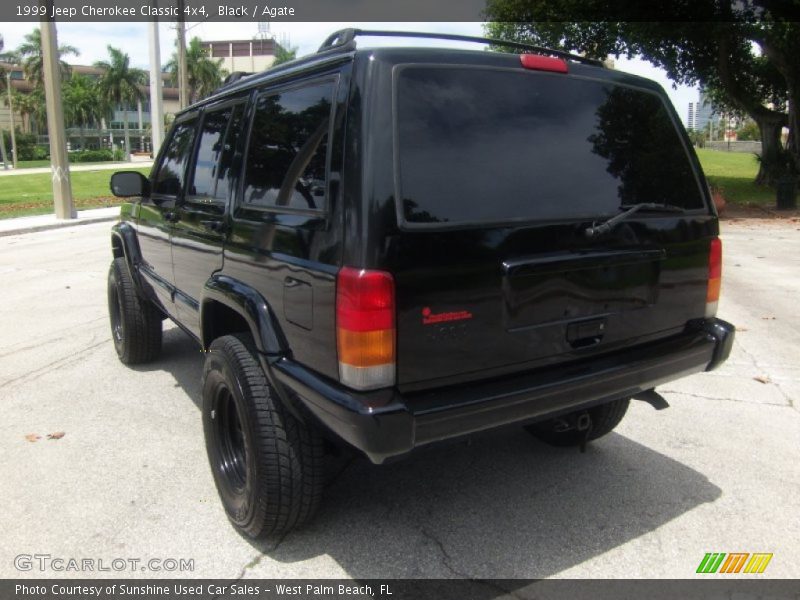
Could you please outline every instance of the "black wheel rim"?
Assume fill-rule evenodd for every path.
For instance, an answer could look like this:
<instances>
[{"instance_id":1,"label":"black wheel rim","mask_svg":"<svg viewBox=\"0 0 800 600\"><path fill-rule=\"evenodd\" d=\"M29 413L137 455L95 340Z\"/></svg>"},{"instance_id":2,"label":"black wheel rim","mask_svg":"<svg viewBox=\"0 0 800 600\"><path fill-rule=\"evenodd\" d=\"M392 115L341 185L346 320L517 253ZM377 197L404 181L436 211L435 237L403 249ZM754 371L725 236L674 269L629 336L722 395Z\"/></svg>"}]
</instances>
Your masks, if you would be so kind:
<instances>
[{"instance_id":1,"label":"black wheel rim","mask_svg":"<svg viewBox=\"0 0 800 600\"><path fill-rule=\"evenodd\" d=\"M247 455L243 429L236 401L229 389L222 385L217 391L214 416L216 440L218 451L218 469L230 489L237 493L241 493L247 483Z\"/></svg>"},{"instance_id":2,"label":"black wheel rim","mask_svg":"<svg viewBox=\"0 0 800 600\"><path fill-rule=\"evenodd\" d=\"M109 302L110 318L113 338L116 345L119 345L123 339L123 332L121 314L121 301L115 284L114 285L109 286Z\"/></svg>"}]
</instances>

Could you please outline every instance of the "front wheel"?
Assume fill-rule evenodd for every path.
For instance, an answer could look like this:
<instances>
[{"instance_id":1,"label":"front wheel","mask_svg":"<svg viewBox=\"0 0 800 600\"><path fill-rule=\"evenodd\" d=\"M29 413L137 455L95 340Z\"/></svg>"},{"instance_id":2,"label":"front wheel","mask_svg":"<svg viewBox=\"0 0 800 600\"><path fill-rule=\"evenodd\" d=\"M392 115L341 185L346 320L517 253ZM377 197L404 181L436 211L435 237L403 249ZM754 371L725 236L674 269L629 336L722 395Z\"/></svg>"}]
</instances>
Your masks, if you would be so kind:
<instances>
[{"instance_id":1,"label":"front wheel","mask_svg":"<svg viewBox=\"0 0 800 600\"><path fill-rule=\"evenodd\" d=\"M208 457L217 489L229 519L240 532L253 539L277 538L310 519L318 508L324 482L324 452L322 439L313 427L299 421L283 407L256 357L251 337L241 335L228 335L217 339L211 345L207 354L203 378L203 422Z\"/></svg>"},{"instance_id":2,"label":"front wheel","mask_svg":"<svg viewBox=\"0 0 800 600\"><path fill-rule=\"evenodd\" d=\"M535 437L548 444L560 447L581 446L586 442L595 440L610 433L621 421L626 413L630 400L626 398L592 407L588 409L571 413L562 417L526 426L525 429Z\"/></svg>"},{"instance_id":3,"label":"front wheel","mask_svg":"<svg viewBox=\"0 0 800 600\"><path fill-rule=\"evenodd\" d=\"M107 292L112 338L117 354L121 362L131 365L149 362L155 359L160 353L162 341L162 315L154 305L137 294L136 288L124 258L117 258L112 261L108 275Z\"/></svg>"}]
</instances>

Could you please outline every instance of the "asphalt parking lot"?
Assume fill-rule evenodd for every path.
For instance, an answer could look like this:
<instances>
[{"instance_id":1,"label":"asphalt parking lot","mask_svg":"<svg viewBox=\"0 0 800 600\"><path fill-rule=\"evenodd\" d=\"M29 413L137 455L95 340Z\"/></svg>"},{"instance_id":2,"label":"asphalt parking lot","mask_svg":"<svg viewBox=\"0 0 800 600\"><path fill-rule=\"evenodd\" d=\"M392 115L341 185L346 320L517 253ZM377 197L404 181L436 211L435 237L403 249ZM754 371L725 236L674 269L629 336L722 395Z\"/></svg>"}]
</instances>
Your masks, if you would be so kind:
<instances>
[{"instance_id":1,"label":"asphalt parking lot","mask_svg":"<svg viewBox=\"0 0 800 600\"><path fill-rule=\"evenodd\" d=\"M636 401L618 430L590 447L586 454L544 446L517 429L488 433L450 446L431 449L391 466L375 467L364 461L351 463L329 486L322 511L314 522L271 548L254 547L228 526L207 465L199 410L202 355L188 338L173 326L165 334L162 360L133 370L118 363L110 340L105 289L110 254L107 223L0 238L0 273L2 280L0 367L0 483L0 577L89 577L119 574L16 570L15 556L47 553L53 558L130 559L194 559L193 572L122 572L124 576L259 577L446 577L533 578L692 577L705 552L769 552L775 555L762 577L800 578L800 357L800 223L789 220L767 223L749 220L724 224L723 295L719 315L740 327L732 357L720 371L691 377L660 388L672 408L659 412ZM46 439L55 432L64 432L62 439Z\"/></svg>"}]
</instances>

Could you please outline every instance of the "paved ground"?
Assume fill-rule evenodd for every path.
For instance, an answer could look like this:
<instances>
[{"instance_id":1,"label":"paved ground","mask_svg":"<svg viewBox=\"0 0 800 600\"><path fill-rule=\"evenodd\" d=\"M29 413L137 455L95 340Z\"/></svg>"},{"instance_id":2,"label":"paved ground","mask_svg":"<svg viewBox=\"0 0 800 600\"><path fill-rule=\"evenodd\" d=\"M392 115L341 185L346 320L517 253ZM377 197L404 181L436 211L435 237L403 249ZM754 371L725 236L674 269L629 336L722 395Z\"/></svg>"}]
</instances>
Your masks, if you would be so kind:
<instances>
[{"instance_id":1,"label":"paved ground","mask_svg":"<svg viewBox=\"0 0 800 600\"><path fill-rule=\"evenodd\" d=\"M198 405L202 357L184 335L174 328L166 332L163 361L133 370L118 363L111 345L106 313L105 280L109 258L108 223L0 238L0 275L2 279L0 374L3 416L0 420L0 577L19 576L12 563L18 554L46 553L60 558L192 558L197 577L453 577L691 577L705 552L773 552L766 577L800 577L800 414L800 380L798 300L800 293L800 224L790 221L768 227L748 221L726 225L723 299L720 314L741 327L731 360L721 371L676 382L661 390L673 406L662 413L636 402L617 432L592 446L586 455L545 447L517 429L477 436L471 442L427 451L405 462L378 469L363 462L351 464L328 489L325 507L313 525L286 538L277 548L256 548L238 536L226 522L206 462ZM61 440L46 440L47 433L66 432ZM26 441L28 433L43 436L37 442Z\"/></svg>"}]
</instances>

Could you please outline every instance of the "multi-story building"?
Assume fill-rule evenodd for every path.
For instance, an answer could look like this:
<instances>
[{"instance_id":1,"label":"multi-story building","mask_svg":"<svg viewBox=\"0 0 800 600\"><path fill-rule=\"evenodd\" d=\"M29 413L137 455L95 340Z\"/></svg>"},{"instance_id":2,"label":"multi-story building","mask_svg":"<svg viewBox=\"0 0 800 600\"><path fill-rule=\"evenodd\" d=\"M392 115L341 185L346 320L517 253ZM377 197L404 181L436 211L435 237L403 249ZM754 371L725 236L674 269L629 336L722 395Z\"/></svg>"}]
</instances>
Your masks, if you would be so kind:
<instances>
[{"instance_id":1,"label":"multi-story building","mask_svg":"<svg viewBox=\"0 0 800 600\"><path fill-rule=\"evenodd\" d=\"M269 68L275 60L275 51L279 44L270 38L250 40L234 40L202 42L211 58L222 59L222 67L230 73L237 71L256 72ZM124 106L115 106L108 117L91 129L67 128L68 145L75 148L82 138L91 147L105 147L118 146L122 143L125 115ZM149 86L141 86L143 100L127 107L128 125L132 151L150 152L150 115ZM178 89L169 72L162 72L163 90L162 95L164 113L168 120L180 110ZM12 90L25 94L31 93L35 87L25 76L21 66L0 61L0 74L9 76ZM14 125L24 131L40 134L40 142L45 143L46 124L14 114ZM70 65L72 73L81 74L93 79L100 78L103 69L85 65ZM7 130L10 126L10 108L0 99L0 129Z\"/></svg>"},{"instance_id":2,"label":"multi-story building","mask_svg":"<svg viewBox=\"0 0 800 600\"><path fill-rule=\"evenodd\" d=\"M275 56L278 45L274 39L268 38L263 39L210 41L201 43L207 49L210 57L214 59L222 59L222 67L230 73L239 72L256 73L267 69L275 62Z\"/></svg>"},{"instance_id":3,"label":"multi-story building","mask_svg":"<svg viewBox=\"0 0 800 600\"><path fill-rule=\"evenodd\" d=\"M90 147L110 147L121 143L124 126L125 113L123 105L114 106L110 115L93 128L82 131L76 127L67 128L68 147L75 146L82 136ZM128 106L128 124L132 150L149 152L151 119L150 115L149 86L140 86L144 100ZM20 65L0 62L0 69L7 73L13 91L25 94L31 93L34 88L33 83L26 78ZM174 115L179 109L178 90L168 73L162 73L163 88L162 95L165 115ZM44 134L46 130L46 124L37 122L32 118L23 119L22 115L14 114L14 126L25 132L30 133ZM83 65L70 65L72 74L80 74L95 80L101 76L103 71L98 67ZM10 110L5 102L0 102L0 128L6 130L10 127Z\"/></svg>"}]
</instances>

